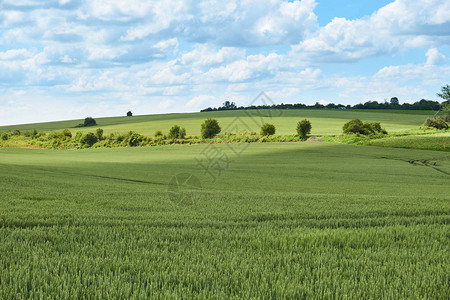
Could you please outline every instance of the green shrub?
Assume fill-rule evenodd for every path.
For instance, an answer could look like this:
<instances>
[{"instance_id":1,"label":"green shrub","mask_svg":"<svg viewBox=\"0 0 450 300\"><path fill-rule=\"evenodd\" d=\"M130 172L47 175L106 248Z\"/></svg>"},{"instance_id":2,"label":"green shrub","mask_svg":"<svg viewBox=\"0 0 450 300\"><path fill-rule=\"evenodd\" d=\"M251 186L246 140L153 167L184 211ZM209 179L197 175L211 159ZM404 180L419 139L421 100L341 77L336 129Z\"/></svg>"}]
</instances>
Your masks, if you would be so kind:
<instances>
[{"instance_id":1,"label":"green shrub","mask_svg":"<svg viewBox=\"0 0 450 300\"><path fill-rule=\"evenodd\" d=\"M162 131L161 130L158 130L154 133L154 137L162 137L163 135Z\"/></svg>"},{"instance_id":2,"label":"green shrub","mask_svg":"<svg viewBox=\"0 0 450 300\"><path fill-rule=\"evenodd\" d=\"M103 129L99 128L96 130L96 135L98 139L99 140L103 140Z\"/></svg>"},{"instance_id":3,"label":"green shrub","mask_svg":"<svg viewBox=\"0 0 450 300\"><path fill-rule=\"evenodd\" d=\"M94 133L90 132L86 134L81 138L80 142L83 146L87 146L91 147L93 145L97 142L98 142L98 138L97 137Z\"/></svg>"},{"instance_id":4,"label":"green shrub","mask_svg":"<svg viewBox=\"0 0 450 300\"><path fill-rule=\"evenodd\" d=\"M8 140L9 137L7 133L2 133L1 135L1 139L4 141Z\"/></svg>"},{"instance_id":5,"label":"green shrub","mask_svg":"<svg viewBox=\"0 0 450 300\"><path fill-rule=\"evenodd\" d=\"M18 136L22 133L18 130L14 130L12 133L12 135L17 136Z\"/></svg>"},{"instance_id":6,"label":"green shrub","mask_svg":"<svg viewBox=\"0 0 450 300\"><path fill-rule=\"evenodd\" d=\"M367 135L382 134L387 134L387 131L382 128L380 123L378 122L368 122L364 123L359 119L354 119L345 123L343 127L343 133L346 134L352 134L350 133Z\"/></svg>"},{"instance_id":7,"label":"green shrub","mask_svg":"<svg viewBox=\"0 0 450 300\"><path fill-rule=\"evenodd\" d=\"M306 140L308 136L311 132L312 126L310 121L306 119L299 121L297 124L296 130L301 140Z\"/></svg>"},{"instance_id":8,"label":"green shrub","mask_svg":"<svg viewBox=\"0 0 450 300\"><path fill-rule=\"evenodd\" d=\"M132 131L131 130L128 134L128 145L132 147L139 146L143 140L144 138L145 137L141 135Z\"/></svg>"},{"instance_id":9,"label":"green shrub","mask_svg":"<svg viewBox=\"0 0 450 300\"><path fill-rule=\"evenodd\" d=\"M79 131L78 131L75 136L74 140L78 142L80 141L83 135L83 133Z\"/></svg>"},{"instance_id":10,"label":"green shrub","mask_svg":"<svg viewBox=\"0 0 450 300\"><path fill-rule=\"evenodd\" d=\"M221 129L217 120L209 118L205 120L205 121L201 126L201 136L204 138L212 138L218 134L220 133Z\"/></svg>"},{"instance_id":11,"label":"green shrub","mask_svg":"<svg viewBox=\"0 0 450 300\"><path fill-rule=\"evenodd\" d=\"M174 125L169 131L168 137L171 139L184 139L186 135L186 131L185 128L181 128L180 126L176 125Z\"/></svg>"},{"instance_id":12,"label":"green shrub","mask_svg":"<svg viewBox=\"0 0 450 300\"><path fill-rule=\"evenodd\" d=\"M71 137L72 139L72 134L70 130L66 129L65 128L62 132L63 136L70 139Z\"/></svg>"},{"instance_id":13,"label":"green shrub","mask_svg":"<svg viewBox=\"0 0 450 300\"><path fill-rule=\"evenodd\" d=\"M272 124L266 123L262 125L261 130L261 135L263 136L267 136L274 135L276 130L274 125Z\"/></svg>"},{"instance_id":14,"label":"green shrub","mask_svg":"<svg viewBox=\"0 0 450 300\"><path fill-rule=\"evenodd\" d=\"M450 123L450 112L446 112L448 113L444 115L439 117L439 119L440 119L446 122L446 123Z\"/></svg>"},{"instance_id":15,"label":"green shrub","mask_svg":"<svg viewBox=\"0 0 450 300\"><path fill-rule=\"evenodd\" d=\"M363 130L363 126L364 126L363 122L359 119L358 118L349 121L344 124L343 128L343 132L347 134L350 133L361 133Z\"/></svg>"},{"instance_id":16,"label":"green shrub","mask_svg":"<svg viewBox=\"0 0 450 300\"><path fill-rule=\"evenodd\" d=\"M449 126L444 120L440 119L427 119L425 123L424 124L425 127L440 129L448 129L449 127Z\"/></svg>"}]
</instances>

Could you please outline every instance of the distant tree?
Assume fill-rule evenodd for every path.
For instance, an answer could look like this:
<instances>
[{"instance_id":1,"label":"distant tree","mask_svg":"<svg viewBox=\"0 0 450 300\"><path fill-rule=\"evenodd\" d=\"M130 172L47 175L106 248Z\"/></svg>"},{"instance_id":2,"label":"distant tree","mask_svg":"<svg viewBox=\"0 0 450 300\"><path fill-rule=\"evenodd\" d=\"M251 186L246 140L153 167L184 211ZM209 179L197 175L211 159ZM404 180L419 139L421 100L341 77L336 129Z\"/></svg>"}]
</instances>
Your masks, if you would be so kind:
<instances>
[{"instance_id":1,"label":"distant tree","mask_svg":"<svg viewBox=\"0 0 450 300\"><path fill-rule=\"evenodd\" d=\"M95 126L97 124L95 120L96 119L91 118L93 117L88 117L86 118L85 118L83 126L86 127L91 126Z\"/></svg>"},{"instance_id":2,"label":"distant tree","mask_svg":"<svg viewBox=\"0 0 450 300\"><path fill-rule=\"evenodd\" d=\"M300 137L302 140L306 140L311 131L312 127L311 123L309 120L305 119L303 120L298 122L297 125L296 129L297 133Z\"/></svg>"},{"instance_id":3,"label":"distant tree","mask_svg":"<svg viewBox=\"0 0 450 300\"><path fill-rule=\"evenodd\" d=\"M154 137L159 137L163 136L163 134L161 130L157 130L154 134Z\"/></svg>"},{"instance_id":4,"label":"distant tree","mask_svg":"<svg viewBox=\"0 0 450 300\"><path fill-rule=\"evenodd\" d=\"M131 117L133 115L131 111L128 111L127 114L128 117Z\"/></svg>"},{"instance_id":5,"label":"distant tree","mask_svg":"<svg viewBox=\"0 0 450 300\"><path fill-rule=\"evenodd\" d=\"M397 97L392 97L390 100L390 104L391 108L397 108L401 105L399 105L399 101Z\"/></svg>"},{"instance_id":6,"label":"distant tree","mask_svg":"<svg viewBox=\"0 0 450 300\"><path fill-rule=\"evenodd\" d=\"M272 124L266 123L262 125L261 130L261 135L263 136L267 136L275 134L275 130L276 130L274 125Z\"/></svg>"},{"instance_id":7,"label":"distant tree","mask_svg":"<svg viewBox=\"0 0 450 300\"><path fill-rule=\"evenodd\" d=\"M201 126L201 134L203 138L212 138L218 134L219 132L220 134L221 129L217 120L209 118L204 121L204 122Z\"/></svg>"}]
</instances>

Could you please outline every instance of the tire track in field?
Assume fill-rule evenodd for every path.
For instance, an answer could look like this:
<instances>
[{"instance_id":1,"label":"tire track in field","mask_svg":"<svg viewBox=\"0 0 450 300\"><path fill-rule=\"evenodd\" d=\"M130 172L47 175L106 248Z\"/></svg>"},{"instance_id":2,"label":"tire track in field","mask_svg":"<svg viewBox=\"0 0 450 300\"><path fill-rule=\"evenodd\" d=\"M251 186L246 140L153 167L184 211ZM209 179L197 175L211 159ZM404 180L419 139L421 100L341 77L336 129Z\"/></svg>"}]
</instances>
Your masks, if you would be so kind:
<instances>
[{"instance_id":1,"label":"tire track in field","mask_svg":"<svg viewBox=\"0 0 450 300\"><path fill-rule=\"evenodd\" d=\"M12 165L0 164L1 165L15 168L19 167L20 168L37 170L43 172L59 174L64 174L72 176L89 177L103 179L115 180L128 182L145 184L166 186L168 184L166 183L154 182L150 181L135 179L107 176L101 175L87 174L72 172L68 172L60 170L53 170L42 168L31 166L26 166L28 167L17 165Z\"/></svg>"},{"instance_id":2,"label":"tire track in field","mask_svg":"<svg viewBox=\"0 0 450 300\"><path fill-rule=\"evenodd\" d=\"M378 158L382 159L395 160L396 160L409 163L410 164L416 166L423 166L428 167L437 171L448 176L450 176L450 173L437 167L438 166L439 166L436 161L434 161L423 159L412 159L408 160L397 158L389 157L385 157L383 156Z\"/></svg>"}]
</instances>

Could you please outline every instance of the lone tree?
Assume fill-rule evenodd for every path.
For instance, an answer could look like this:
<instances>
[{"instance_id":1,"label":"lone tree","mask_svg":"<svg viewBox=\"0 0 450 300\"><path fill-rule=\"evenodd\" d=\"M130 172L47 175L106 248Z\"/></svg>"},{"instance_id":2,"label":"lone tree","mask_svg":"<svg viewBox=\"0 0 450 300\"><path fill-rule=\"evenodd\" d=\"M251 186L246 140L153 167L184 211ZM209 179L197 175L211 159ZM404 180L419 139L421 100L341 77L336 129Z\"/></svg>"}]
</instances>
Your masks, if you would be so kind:
<instances>
[{"instance_id":1,"label":"lone tree","mask_svg":"<svg viewBox=\"0 0 450 300\"><path fill-rule=\"evenodd\" d=\"M218 134L219 132L220 134L221 129L217 120L209 118L205 120L205 121L201 126L201 134L203 138L212 138Z\"/></svg>"},{"instance_id":2,"label":"lone tree","mask_svg":"<svg viewBox=\"0 0 450 300\"><path fill-rule=\"evenodd\" d=\"M86 118L85 118L83 126L86 127L91 126L95 126L97 124L95 120L96 119L91 118L93 117L88 117Z\"/></svg>"},{"instance_id":3,"label":"lone tree","mask_svg":"<svg viewBox=\"0 0 450 300\"><path fill-rule=\"evenodd\" d=\"M131 111L128 111L127 114L128 117L131 117L133 115Z\"/></svg>"},{"instance_id":4,"label":"lone tree","mask_svg":"<svg viewBox=\"0 0 450 300\"><path fill-rule=\"evenodd\" d=\"M298 122L297 125L297 129L296 127L297 132L301 139L302 140L306 140L311 131L312 126L310 121L306 119L303 120Z\"/></svg>"},{"instance_id":5,"label":"lone tree","mask_svg":"<svg viewBox=\"0 0 450 300\"><path fill-rule=\"evenodd\" d=\"M272 124L266 123L262 125L261 130L261 135L264 136L269 136L275 134L275 132L276 130L274 125Z\"/></svg>"},{"instance_id":6,"label":"lone tree","mask_svg":"<svg viewBox=\"0 0 450 300\"><path fill-rule=\"evenodd\" d=\"M441 104L440 105L440 109L435 113L433 118L436 119L436 117L440 111L450 111L450 87L447 83L445 87L444 85L441 89L441 93L437 93L437 96L443 99L445 101Z\"/></svg>"}]
</instances>

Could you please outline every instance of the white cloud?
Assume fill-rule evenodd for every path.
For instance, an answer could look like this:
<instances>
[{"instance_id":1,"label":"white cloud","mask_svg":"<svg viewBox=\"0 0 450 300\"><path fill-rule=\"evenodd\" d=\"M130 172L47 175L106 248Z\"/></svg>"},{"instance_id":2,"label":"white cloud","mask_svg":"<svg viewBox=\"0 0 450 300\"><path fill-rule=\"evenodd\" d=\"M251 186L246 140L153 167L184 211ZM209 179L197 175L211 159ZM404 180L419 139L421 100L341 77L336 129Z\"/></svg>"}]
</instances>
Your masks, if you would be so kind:
<instances>
[{"instance_id":1,"label":"white cloud","mask_svg":"<svg viewBox=\"0 0 450 300\"><path fill-rule=\"evenodd\" d=\"M328 24L317 31L314 36L301 42L293 47L294 53L301 59L307 59L311 61L321 61L325 62L353 60L379 55L395 53L401 49L412 47L434 46L444 44L450 44L450 2L437 0L421 0L415 1L397 0L381 8L369 17L355 20L348 20L344 18L335 18Z\"/></svg>"},{"instance_id":2,"label":"white cloud","mask_svg":"<svg viewBox=\"0 0 450 300\"><path fill-rule=\"evenodd\" d=\"M426 54L427 58L426 65L436 65L444 63L446 59L445 55L439 53L438 49L434 48L430 48L427 52Z\"/></svg>"},{"instance_id":3,"label":"white cloud","mask_svg":"<svg viewBox=\"0 0 450 300\"><path fill-rule=\"evenodd\" d=\"M209 105L215 101L217 99L216 98L210 95L199 95L194 97L186 103L185 108L190 109L194 109L198 110L204 108L204 107Z\"/></svg>"}]
</instances>

